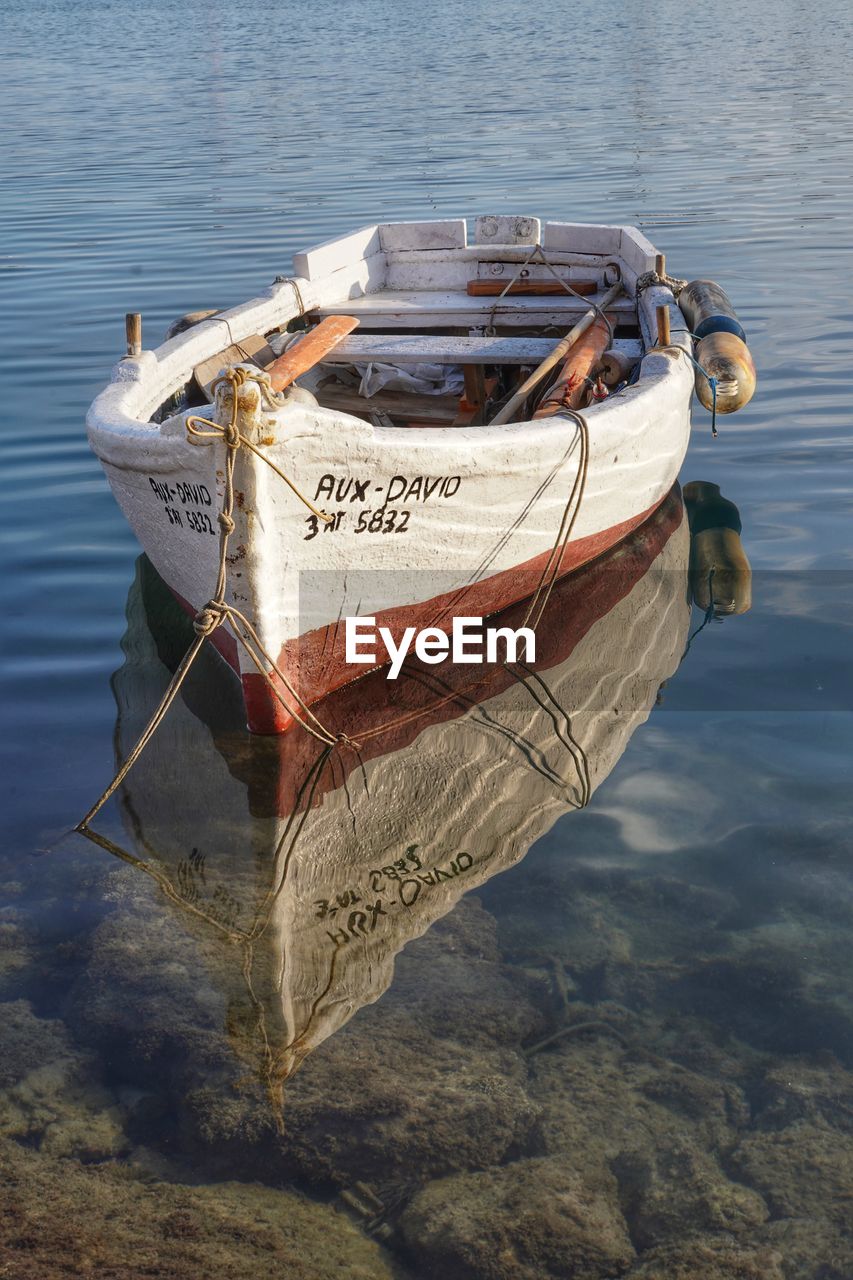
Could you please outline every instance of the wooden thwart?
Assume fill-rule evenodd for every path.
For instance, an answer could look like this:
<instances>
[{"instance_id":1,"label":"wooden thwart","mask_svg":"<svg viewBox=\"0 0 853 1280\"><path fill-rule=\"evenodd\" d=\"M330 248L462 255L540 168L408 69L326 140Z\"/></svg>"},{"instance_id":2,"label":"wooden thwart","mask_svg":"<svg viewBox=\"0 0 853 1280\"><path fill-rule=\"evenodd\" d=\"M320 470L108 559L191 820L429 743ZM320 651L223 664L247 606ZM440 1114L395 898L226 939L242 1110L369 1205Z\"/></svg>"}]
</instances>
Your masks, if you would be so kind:
<instances>
[{"instance_id":1,"label":"wooden thwart","mask_svg":"<svg viewBox=\"0 0 853 1280\"><path fill-rule=\"evenodd\" d=\"M376 362L400 365L423 363L454 365L476 364L510 366L515 365L537 365L553 351L559 340L555 337L510 337L430 335L397 332L387 334L359 332L345 339L322 360L329 364L364 364ZM616 339L612 346L635 359L643 353L642 343L637 339Z\"/></svg>"},{"instance_id":2,"label":"wooden thwart","mask_svg":"<svg viewBox=\"0 0 853 1280\"><path fill-rule=\"evenodd\" d=\"M504 298L472 297L462 290L423 290L385 290L335 304L324 304L311 314L315 317L350 314L358 318L362 332L366 329L418 329L480 326L493 323L502 327L538 328L555 324L564 329L573 319L584 315L585 302L564 293L541 297L520 295ZM607 306L618 316L636 324L636 305L633 299L623 296Z\"/></svg>"},{"instance_id":3,"label":"wooden thwart","mask_svg":"<svg viewBox=\"0 0 853 1280\"><path fill-rule=\"evenodd\" d=\"M383 362L398 364L420 363L517 365L538 364L556 345L557 338L513 337L461 337L438 335L438 336L399 333L375 334L358 333L345 339L324 358L324 362L337 364Z\"/></svg>"}]
</instances>

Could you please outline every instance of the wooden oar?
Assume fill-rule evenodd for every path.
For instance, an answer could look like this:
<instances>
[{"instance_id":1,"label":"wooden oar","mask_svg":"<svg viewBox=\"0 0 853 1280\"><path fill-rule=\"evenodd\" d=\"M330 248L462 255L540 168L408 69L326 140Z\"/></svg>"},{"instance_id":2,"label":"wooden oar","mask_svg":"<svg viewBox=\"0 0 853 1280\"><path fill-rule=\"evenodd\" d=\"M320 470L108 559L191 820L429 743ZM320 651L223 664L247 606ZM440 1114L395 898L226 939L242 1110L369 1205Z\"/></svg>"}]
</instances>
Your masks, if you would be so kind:
<instances>
[{"instance_id":1,"label":"wooden oar","mask_svg":"<svg viewBox=\"0 0 853 1280\"><path fill-rule=\"evenodd\" d=\"M584 404L588 378L608 347L610 339L610 329L600 316L573 346L563 364L556 381L539 404L533 415L535 419L551 415L563 408L580 408Z\"/></svg>"},{"instance_id":2,"label":"wooden oar","mask_svg":"<svg viewBox=\"0 0 853 1280\"><path fill-rule=\"evenodd\" d=\"M618 281L607 291L597 310L589 310L564 338L557 343L552 351L528 377L506 404L491 420L490 425L501 425L509 422L530 392L554 366L565 359L574 343L589 329L601 312L611 305L623 290L622 282Z\"/></svg>"},{"instance_id":3,"label":"wooden oar","mask_svg":"<svg viewBox=\"0 0 853 1280\"><path fill-rule=\"evenodd\" d=\"M319 362L358 326L359 321L351 316L337 315L326 318L268 366L266 371L270 376L273 390L281 391Z\"/></svg>"}]
</instances>

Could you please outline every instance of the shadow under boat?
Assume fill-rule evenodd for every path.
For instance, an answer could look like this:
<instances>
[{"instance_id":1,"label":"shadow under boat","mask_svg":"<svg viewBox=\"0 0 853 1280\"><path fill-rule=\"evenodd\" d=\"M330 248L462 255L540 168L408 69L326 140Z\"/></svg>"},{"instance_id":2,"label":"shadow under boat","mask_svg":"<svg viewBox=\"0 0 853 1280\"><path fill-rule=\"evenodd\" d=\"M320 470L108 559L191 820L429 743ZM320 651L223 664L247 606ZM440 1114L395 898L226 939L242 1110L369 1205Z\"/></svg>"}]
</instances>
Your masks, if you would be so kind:
<instances>
[{"instance_id":1,"label":"shadow under boat","mask_svg":"<svg viewBox=\"0 0 853 1280\"><path fill-rule=\"evenodd\" d=\"M410 660L395 683L380 670L331 696L321 708L323 721L359 744L329 749L302 733L263 739L243 730L240 686L224 682L220 660L211 655L195 668L159 731L119 790L123 833L100 842L154 877L199 944L214 982L228 994L228 1031L238 1055L258 1073L273 1098L304 1057L390 986L396 954L452 909L461 896L518 862L564 813L584 806L618 760L683 656L690 623L690 536L678 488L637 532L597 561L557 583L537 632L536 664L428 667ZM128 598L124 664L112 680L117 705L116 752L123 760L164 689L187 638L169 594L143 556ZM518 627L524 606L513 606L495 621Z\"/></svg>"}]
</instances>

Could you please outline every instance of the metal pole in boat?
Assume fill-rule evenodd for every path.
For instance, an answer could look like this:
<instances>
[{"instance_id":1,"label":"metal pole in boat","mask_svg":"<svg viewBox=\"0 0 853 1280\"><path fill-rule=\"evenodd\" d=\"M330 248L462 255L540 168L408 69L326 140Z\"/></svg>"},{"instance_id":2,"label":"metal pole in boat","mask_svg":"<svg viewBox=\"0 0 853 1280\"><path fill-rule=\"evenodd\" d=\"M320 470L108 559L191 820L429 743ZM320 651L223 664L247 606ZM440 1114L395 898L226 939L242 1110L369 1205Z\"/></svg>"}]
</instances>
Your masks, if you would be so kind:
<instances>
[{"instance_id":1,"label":"metal pole in boat","mask_svg":"<svg viewBox=\"0 0 853 1280\"><path fill-rule=\"evenodd\" d=\"M142 351L142 319L140 313L126 313L127 356L139 356Z\"/></svg>"},{"instance_id":2,"label":"metal pole in boat","mask_svg":"<svg viewBox=\"0 0 853 1280\"><path fill-rule=\"evenodd\" d=\"M589 310L554 348L535 370L531 373L506 404L491 420L489 425L500 425L508 422L530 392L556 364L563 360L572 346L591 326L601 313L605 312L607 307L611 305L624 289L621 281L617 281L606 293L597 308Z\"/></svg>"}]
</instances>

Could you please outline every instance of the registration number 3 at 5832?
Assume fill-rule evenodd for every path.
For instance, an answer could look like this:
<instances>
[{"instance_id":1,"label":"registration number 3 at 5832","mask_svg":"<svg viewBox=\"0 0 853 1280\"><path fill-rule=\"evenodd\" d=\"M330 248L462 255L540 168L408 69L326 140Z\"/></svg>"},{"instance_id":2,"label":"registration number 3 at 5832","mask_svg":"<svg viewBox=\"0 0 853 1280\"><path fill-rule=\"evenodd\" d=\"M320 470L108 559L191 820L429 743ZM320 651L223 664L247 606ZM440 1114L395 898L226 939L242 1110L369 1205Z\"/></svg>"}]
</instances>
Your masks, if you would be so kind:
<instances>
[{"instance_id":1,"label":"registration number 3 at 5832","mask_svg":"<svg viewBox=\"0 0 853 1280\"><path fill-rule=\"evenodd\" d=\"M332 518L328 523L321 522L314 514L307 516L305 522L308 528L303 540L310 540L320 532L335 532L344 527L358 535L365 532L386 534L407 532L411 510L383 507L373 510L361 510L357 514L340 510L330 513ZM356 518L348 520L347 516Z\"/></svg>"}]
</instances>

